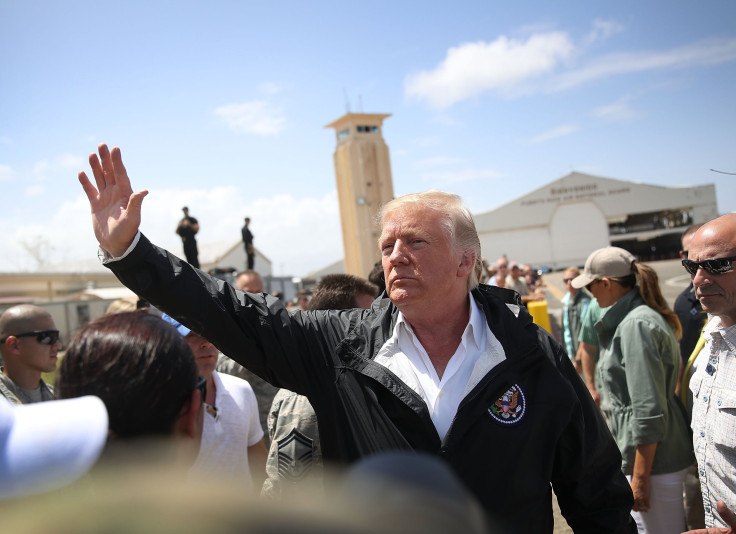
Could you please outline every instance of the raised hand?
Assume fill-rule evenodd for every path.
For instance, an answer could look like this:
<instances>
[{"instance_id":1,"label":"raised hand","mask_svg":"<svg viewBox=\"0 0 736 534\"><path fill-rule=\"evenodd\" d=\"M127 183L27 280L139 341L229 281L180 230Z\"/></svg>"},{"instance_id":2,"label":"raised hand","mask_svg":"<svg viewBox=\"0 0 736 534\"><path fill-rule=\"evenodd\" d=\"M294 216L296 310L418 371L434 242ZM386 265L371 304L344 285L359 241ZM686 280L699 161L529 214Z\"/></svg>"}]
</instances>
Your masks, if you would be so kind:
<instances>
[{"instance_id":1,"label":"raised hand","mask_svg":"<svg viewBox=\"0 0 736 534\"><path fill-rule=\"evenodd\" d=\"M143 199L148 193L147 189L133 193L127 173L122 161L120 148L114 147L110 153L106 144L100 144L98 148L99 156L94 153L90 154L89 159L97 187L93 186L85 173L81 171L78 177L90 203L95 236L103 249L113 256L121 256L131 244L138 230L141 219L141 207Z\"/></svg>"}]
</instances>

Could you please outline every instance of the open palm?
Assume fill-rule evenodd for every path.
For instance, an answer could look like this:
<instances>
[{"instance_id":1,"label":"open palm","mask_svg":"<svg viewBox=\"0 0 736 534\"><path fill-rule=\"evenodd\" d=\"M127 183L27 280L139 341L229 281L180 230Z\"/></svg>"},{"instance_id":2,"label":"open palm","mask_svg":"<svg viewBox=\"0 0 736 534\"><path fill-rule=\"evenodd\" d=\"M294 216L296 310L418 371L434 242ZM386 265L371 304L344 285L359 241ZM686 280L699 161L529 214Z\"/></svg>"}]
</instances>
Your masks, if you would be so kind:
<instances>
[{"instance_id":1,"label":"open palm","mask_svg":"<svg viewBox=\"0 0 736 534\"><path fill-rule=\"evenodd\" d=\"M81 171L78 177L90 203L92 216L94 233L101 247L114 257L122 255L130 245L135 237L141 220L141 207L143 199L149 192L145 190L134 193L131 187L127 172L123 164L120 148L114 147L110 152L106 144L100 144L98 148L99 156L95 153L90 154L89 160L96 183L96 188L90 181L85 172Z\"/></svg>"}]
</instances>

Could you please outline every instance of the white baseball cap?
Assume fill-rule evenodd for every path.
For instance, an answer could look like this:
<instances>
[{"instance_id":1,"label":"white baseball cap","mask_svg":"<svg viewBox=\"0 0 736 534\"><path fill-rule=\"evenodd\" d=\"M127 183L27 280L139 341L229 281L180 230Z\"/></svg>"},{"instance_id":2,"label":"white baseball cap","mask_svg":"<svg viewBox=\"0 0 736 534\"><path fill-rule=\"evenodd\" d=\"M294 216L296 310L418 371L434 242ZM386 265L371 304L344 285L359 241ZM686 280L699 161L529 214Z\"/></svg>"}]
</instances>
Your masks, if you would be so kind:
<instances>
[{"instance_id":1,"label":"white baseball cap","mask_svg":"<svg viewBox=\"0 0 736 534\"><path fill-rule=\"evenodd\" d=\"M23 405L12 405L5 397L0 397L0 499L24 496L58 488L73 482L87 472L97 460L105 444L108 431L108 415L103 401L92 395L72 399L56 400Z\"/></svg>"}]
</instances>

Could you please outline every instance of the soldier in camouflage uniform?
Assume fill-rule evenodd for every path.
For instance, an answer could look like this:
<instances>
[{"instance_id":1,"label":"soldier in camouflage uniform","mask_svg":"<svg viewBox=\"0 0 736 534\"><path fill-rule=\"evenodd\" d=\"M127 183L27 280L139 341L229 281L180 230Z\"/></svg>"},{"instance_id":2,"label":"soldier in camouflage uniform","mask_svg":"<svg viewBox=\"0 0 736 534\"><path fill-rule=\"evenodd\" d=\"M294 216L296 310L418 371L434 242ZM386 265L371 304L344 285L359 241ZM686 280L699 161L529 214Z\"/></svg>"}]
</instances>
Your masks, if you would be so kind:
<instances>
[{"instance_id":1,"label":"soldier in camouflage uniform","mask_svg":"<svg viewBox=\"0 0 736 534\"><path fill-rule=\"evenodd\" d=\"M9 308L0 317L0 352L4 364L0 369L0 394L14 404L25 404L53 400L53 387L45 383L41 377L43 372L53 372L56 368L58 351L61 347L58 330L51 315L44 309L34 305L24 304Z\"/></svg>"},{"instance_id":2,"label":"soldier in camouflage uniform","mask_svg":"<svg viewBox=\"0 0 736 534\"><path fill-rule=\"evenodd\" d=\"M268 433L271 441L266 467L267 478L264 483L261 495L276 500L296 492L306 492L321 488L323 467L317 419L313 409L306 397L285 389L280 389L274 398L268 417ZM378 288L370 282L356 276L345 274L332 274L324 277L320 282L309 304L309 310L363 308L368 309L378 293Z\"/></svg>"}]
</instances>

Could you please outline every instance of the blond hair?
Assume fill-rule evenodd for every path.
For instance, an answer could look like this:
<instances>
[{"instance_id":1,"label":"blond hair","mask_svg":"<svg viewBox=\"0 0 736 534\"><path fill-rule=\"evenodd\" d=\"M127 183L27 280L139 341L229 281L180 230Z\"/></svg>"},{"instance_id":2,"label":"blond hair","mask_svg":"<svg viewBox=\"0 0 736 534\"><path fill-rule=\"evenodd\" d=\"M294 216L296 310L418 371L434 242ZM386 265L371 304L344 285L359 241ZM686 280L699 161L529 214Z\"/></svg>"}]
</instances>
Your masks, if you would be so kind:
<instances>
[{"instance_id":1,"label":"blond hair","mask_svg":"<svg viewBox=\"0 0 736 534\"><path fill-rule=\"evenodd\" d=\"M472 269L468 278L468 291L478 286L480 274L482 267L480 242L472 215L458 195L435 190L405 195L387 202L381 209L377 216L378 225L382 228L386 216L399 210L405 206L412 205L439 213L442 217L442 227L445 234L455 249L464 254L469 254L474 257Z\"/></svg>"}]
</instances>

